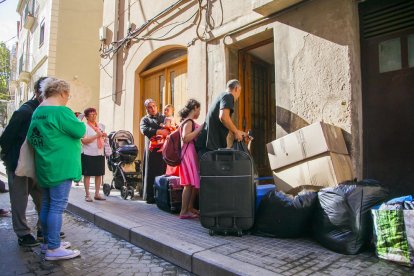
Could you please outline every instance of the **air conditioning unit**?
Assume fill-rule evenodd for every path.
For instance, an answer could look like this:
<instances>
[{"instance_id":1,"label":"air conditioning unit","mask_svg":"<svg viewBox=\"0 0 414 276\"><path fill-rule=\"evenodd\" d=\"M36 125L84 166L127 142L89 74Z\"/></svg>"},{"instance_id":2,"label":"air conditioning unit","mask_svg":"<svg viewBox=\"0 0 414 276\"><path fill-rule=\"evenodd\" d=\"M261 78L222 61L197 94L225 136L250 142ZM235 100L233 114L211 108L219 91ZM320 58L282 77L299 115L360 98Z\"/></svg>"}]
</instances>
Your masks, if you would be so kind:
<instances>
[{"instance_id":1,"label":"air conditioning unit","mask_svg":"<svg viewBox=\"0 0 414 276\"><path fill-rule=\"evenodd\" d=\"M107 27L103 26L99 28L99 40L101 41L105 41L107 37Z\"/></svg>"}]
</instances>

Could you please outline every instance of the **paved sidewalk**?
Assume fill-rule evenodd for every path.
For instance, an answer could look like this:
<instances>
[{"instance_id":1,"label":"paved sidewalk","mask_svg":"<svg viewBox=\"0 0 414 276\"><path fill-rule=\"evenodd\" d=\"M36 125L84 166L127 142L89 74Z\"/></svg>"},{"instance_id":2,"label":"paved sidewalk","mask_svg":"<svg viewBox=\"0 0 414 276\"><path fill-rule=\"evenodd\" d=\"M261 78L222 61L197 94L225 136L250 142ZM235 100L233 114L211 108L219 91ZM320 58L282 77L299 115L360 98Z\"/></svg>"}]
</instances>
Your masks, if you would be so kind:
<instances>
[{"instance_id":1,"label":"paved sidewalk","mask_svg":"<svg viewBox=\"0 0 414 276\"><path fill-rule=\"evenodd\" d=\"M40 246L30 248L26 247L20 247L17 242L17 238L12 228L12 220L11 215L7 217L0 217L0 236L2 237L0 249L0 276L24 275L28 276L33 275L85 275L92 276L111 275L162 276L191 276L191 273L160 258L102 229L80 217L67 212L63 216L62 230L66 235L65 240L71 242L72 248L80 250L81 255L73 259L62 261L44 261L44 255L40 251ZM29 200L26 215L29 225L35 234L38 216L32 200ZM9 193L0 193L0 208L10 208ZM4 176L0 176L0 180L5 180Z\"/></svg>"},{"instance_id":2,"label":"paved sidewalk","mask_svg":"<svg viewBox=\"0 0 414 276\"><path fill-rule=\"evenodd\" d=\"M368 252L353 256L337 254L324 248L311 239L275 239L246 235L240 238L233 236L209 236L208 230L202 227L198 220L180 220L177 216L160 210L154 205L149 205L137 199L123 201L118 190L112 190L106 201L85 202L83 185L73 187L70 197L68 210L85 218L100 227L119 236L124 239L187 270L199 275L226 275L230 274L245 275L407 275L412 274L414 270L391 263L379 260L372 252Z\"/></svg>"}]
</instances>

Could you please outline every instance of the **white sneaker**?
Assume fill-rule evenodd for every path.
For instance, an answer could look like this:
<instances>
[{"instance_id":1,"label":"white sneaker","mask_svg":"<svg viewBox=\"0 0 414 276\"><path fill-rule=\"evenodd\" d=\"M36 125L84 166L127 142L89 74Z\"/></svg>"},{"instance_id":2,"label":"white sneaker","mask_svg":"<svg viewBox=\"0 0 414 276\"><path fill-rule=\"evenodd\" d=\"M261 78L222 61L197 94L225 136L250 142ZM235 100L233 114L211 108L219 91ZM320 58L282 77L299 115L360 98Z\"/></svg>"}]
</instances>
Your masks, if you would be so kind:
<instances>
[{"instance_id":1,"label":"white sneaker","mask_svg":"<svg viewBox=\"0 0 414 276\"><path fill-rule=\"evenodd\" d=\"M61 247L58 248L53 250L47 250L45 256L45 260L51 261L58 260L64 260L74 258L80 255L80 251L78 250L73 250L65 249Z\"/></svg>"},{"instance_id":2,"label":"white sneaker","mask_svg":"<svg viewBox=\"0 0 414 276\"><path fill-rule=\"evenodd\" d=\"M61 241L60 246L62 248L66 249L70 247L71 247L71 243L67 241ZM45 254L48 248L48 245L46 244L41 244L41 254Z\"/></svg>"}]
</instances>

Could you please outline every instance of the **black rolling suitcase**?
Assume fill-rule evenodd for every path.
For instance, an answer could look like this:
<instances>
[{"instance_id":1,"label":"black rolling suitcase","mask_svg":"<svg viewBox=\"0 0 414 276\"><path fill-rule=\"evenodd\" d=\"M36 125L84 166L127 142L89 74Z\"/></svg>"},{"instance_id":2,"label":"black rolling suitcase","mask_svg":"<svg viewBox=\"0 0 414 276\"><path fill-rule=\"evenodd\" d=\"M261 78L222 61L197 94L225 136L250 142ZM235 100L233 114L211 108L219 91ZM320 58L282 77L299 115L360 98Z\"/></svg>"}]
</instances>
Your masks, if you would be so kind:
<instances>
[{"instance_id":1,"label":"black rolling suitcase","mask_svg":"<svg viewBox=\"0 0 414 276\"><path fill-rule=\"evenodd\" d=\"M208 152L201 157L200 164L200 192L199 196L200 218L202 226L209 229L209 234L221 233L225 234L230 233L237 233L238 237L242 235L242 231L250 229L254 225L255 202L255 191L253 161L250 155L246 152L230 149L219 149L219 150Z\"/></svg>"},{"instance_id":2,"label":"black rolling suitcase","mask_svg":"<svg viewBox=\"0 0 414 276\"><path fill-rule=\"evenodd\" d=\"M181 211L182 197L182 193L183 189L180 185L180 178L176 176L171 176L163 175L155 177L154 188L154 197L157 207L162 210L173 213L177 213Z\"/></svg>"}]
</instances>

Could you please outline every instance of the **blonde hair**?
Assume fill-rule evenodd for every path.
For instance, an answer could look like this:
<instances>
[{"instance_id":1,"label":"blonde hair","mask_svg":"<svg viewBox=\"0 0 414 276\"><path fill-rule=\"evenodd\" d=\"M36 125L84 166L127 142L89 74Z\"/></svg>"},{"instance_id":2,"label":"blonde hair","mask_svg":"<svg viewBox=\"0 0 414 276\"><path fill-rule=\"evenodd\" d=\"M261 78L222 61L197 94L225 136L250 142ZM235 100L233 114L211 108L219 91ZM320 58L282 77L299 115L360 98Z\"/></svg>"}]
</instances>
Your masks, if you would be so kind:
<instances>
[{"instance_id":1,"label":"blonde hair","mask_svg":"<svg viewBox=\"0 0 414 276\"><path fill-rule=\"evenodd\" d=\"M174 106L172 104L168 104L166 105L165 105L163 110L165 110L167 108L171 108L174 113Z\"/></svg>"},{"instance_id":2,"label":"blonde hair","mask_svg":"<svg viewBox=\"0 0 414 276\"><path fill-rule=\"evenodd\" d=\"M41 87L42 97L45 99L62 93L63 92L70 92L70 86L66 81L59 79L50 77L46 79L41 83Z\"/></svg>"}]
</instances>

